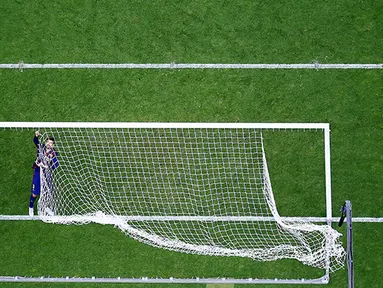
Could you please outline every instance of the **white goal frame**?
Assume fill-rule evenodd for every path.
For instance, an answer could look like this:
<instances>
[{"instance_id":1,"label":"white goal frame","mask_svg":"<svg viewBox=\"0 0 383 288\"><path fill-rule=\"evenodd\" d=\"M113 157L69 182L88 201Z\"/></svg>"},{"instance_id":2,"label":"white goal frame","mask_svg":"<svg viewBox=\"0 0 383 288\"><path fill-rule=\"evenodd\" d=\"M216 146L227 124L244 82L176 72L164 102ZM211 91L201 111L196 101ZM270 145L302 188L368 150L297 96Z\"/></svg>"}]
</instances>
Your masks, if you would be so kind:
<instances>
[{"instance_id":1,"label":"white goal frame","mask_svg":"<svg viewBox=\"0 0 383 288\"><path fill-rule=\"evenodd\" d=\"M15 129L32 128L38 129L41 128L234 128L263 129L288 130L322 130L324 134L325 185L326 197L326 218L327 224L331 226L332 218L331 185L330 128L329 123L185 123L131 122L119 123L113 122L0 122L0 128L11 128ZM206 283L263 284L325 284L329 283L330 275L330 271L328 267L324 276L314 279L255 279L251 278L247 279L219 278L152 278L148 277L134 278L100 278L92 277L88 278L66 277L59 278L53 277L31 277L9 276L0 276L0 282L78 282L119 283Z\"/></svg>"}]
</instances>

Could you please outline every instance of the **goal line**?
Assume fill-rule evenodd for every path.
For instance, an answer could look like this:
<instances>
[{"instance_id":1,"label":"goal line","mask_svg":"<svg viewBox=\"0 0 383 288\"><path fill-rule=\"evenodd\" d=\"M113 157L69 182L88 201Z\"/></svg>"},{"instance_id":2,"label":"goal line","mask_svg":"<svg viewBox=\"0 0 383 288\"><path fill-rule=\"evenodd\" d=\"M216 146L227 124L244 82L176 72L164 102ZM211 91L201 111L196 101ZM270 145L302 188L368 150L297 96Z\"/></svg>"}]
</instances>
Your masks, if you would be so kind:
<instances>
[{"instance_id":1,"label":"goal line","mask_svg":"<svg viewBox=\"0 0 383 288\"><path fill-rule=\"evenodd\" d=\"M0 69L20 69L21 71L24 69L318 69L383 69L383 64L365 63L344 64L340 63L330 64L324 64L316 62L310 63L293 63L289 64L283 63L261 63L257 64L213 63L122 63L118 64L108 63L49 63L45 64L35 63L28 63L20 62L18 63L0 64Z\"/></svg>"},{"instance_id":2,"label":"goal line","mask_svg":"<svg viewBox=\"0 0 383 288\"><path fill-rule=\"evenodd\" d=\"M183 216L152 216L148 220L149 216L126 216L121 218L123 218L129 221L145 221L150 220L157 221L275 221L274 217L247 217L233 216L219 217ZM40 216L16 215L0 215L0 221L33 221L40 220ZM305 221L312 222L323 223L327 221L327 217L280 217L284 221ZM383 217L353 217L353 222L366 223L383 223ZM331 221L336 222L339 220L339 217L333 217Z\"/></svg>"}]
</instances>

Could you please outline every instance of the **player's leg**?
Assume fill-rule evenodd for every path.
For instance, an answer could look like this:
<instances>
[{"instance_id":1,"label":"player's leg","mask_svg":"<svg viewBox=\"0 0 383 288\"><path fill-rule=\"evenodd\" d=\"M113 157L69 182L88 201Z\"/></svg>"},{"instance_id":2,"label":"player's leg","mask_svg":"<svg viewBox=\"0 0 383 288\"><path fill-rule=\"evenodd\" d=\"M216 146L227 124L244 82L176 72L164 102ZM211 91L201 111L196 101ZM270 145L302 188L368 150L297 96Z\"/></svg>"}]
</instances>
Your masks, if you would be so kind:
<instances>
[{"instance_id":1,"label":"player's leg","mask_svg":"<svg viewBox=\"0 0 383 288\"><path fill-rule=\"evenodd\" d=\"M29 215L32 216L34 215L34 204L37 197L40 193L40 175L39 171L36 171L36 169L33 175L31 190L31 193L29 205Z\"/></svg>"},{"instance_id":2,"label":"player's leg","mask_svg":"<svg viewBox=\"0 0 383 288\"><path fill-rule=\"evenodd\" d=\"M36 195L32 193L30 197L29 212L29 216L34 216L34 203L37 196L38 195Z\"/></svg>"}]
</instances>

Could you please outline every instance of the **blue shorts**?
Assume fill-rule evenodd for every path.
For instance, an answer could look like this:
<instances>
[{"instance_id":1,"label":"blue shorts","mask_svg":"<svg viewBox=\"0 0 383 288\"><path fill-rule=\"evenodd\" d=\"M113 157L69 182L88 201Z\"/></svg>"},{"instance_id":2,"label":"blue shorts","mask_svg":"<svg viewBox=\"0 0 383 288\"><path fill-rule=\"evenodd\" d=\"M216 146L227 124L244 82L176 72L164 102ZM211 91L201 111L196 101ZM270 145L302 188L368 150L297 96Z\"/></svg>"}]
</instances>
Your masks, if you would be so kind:
<instances>
[{"instance_id":1,"label":"blue shorts","mask_svg":"<svg viewBox=\"0 0 383 288\"><path fill-rule=\"evenodd\" d=\"M31 193L35 194L36 195L40 195L41 186L40 175L40 169L35 169L32 180Z\"/></svg>"}]
</instances>

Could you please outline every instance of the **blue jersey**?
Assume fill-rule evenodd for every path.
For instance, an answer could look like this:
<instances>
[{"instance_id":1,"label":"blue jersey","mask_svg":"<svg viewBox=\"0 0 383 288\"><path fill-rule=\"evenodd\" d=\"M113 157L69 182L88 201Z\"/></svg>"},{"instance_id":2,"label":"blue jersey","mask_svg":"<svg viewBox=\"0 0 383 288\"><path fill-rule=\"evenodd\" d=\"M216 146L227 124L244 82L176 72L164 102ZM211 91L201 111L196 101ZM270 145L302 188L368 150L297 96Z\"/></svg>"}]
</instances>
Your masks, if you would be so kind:
<instances>
[{"instance_id":1,"label":"blue jersey","mask_svg":"<svg viewBox=\"0 0 383 288\"><path fill-rule=\"evenodd\" d=\"M52 175L51 171L55 170L59 164L57 158L58 154L54 149L46 149L45 145L40 143L36 135L33 140L33 141L37 149L36 158L35 162L34 162L32 167L34 170L34 172L32 180L31 193L38 195L40 194L41 186L40 172L40 168L37 164L43 163L44 165L48 166L48 169L44 169L45 178L50 189L53 190L53 182Z\"/></svg>"}]
</instances>

